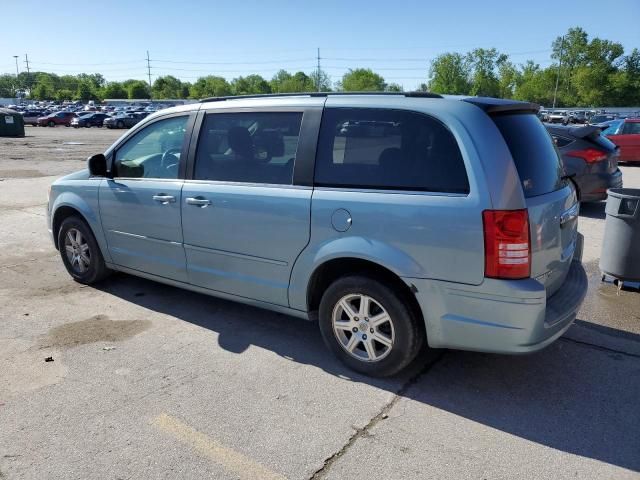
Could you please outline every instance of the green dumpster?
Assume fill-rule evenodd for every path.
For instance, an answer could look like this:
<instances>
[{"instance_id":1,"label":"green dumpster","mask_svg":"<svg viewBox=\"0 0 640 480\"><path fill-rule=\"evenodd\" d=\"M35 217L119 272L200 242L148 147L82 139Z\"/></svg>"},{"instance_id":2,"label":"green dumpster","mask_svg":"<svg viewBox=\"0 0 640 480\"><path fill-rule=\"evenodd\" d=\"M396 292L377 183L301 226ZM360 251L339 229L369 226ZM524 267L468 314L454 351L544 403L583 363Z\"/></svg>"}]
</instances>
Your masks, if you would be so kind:
<instances>
[{"instance_id":1,"label":"green dumpster","mask_svg":"<svg viewBox=\"0 0 640 480\"><path fill-rule=\"evenodd\" d=\"M10 136L15 137L21 137L25 135L24 120L22 114L16 111L4 108L0 108L0 137L6 137Z\"/></svg>"}]
</instances>

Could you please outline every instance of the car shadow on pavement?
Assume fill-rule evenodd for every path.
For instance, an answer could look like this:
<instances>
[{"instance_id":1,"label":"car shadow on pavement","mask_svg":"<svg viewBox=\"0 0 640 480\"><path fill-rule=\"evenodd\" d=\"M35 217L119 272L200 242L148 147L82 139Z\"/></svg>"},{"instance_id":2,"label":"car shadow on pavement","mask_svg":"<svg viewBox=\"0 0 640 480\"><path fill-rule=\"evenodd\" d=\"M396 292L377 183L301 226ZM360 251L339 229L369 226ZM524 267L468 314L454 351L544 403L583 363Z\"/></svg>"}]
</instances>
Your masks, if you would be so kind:
<instances>
[{"instance_id":1,"label":"car shadow on pavement","mask_svg":"<svg viewBox=\"0 0 640 480\"><path fill-rule=\"evenodd\" d=\"M605 219L606 215L605 212L606 202L596 202L592 203L581 203L579 216L595 219Z\"/></svg>"},{"instance_id":2,"label":"car shadow on pavement","mask_svg":"<svg viewBox=\"0 0 640 480\"><path fill-rule=\"evenodd\" d=\"M205 328L218 334L218 346L228 351L241 355L250 345L266 349L294 362L311 365L331 374L391 391L425 406L416 422L425 423L424 430L429 431L429 417L438 411L447 412L452 429L460 429L455 435L472 435L470 441L482 441L484 433L476 436L467 432L465 422L476 422L508 434L563 452L592 459L640 472L640 407L640 357L563 338L543 351L526 356L507 356L466 352L445 351L430 367L418 366L399 379L373 379L355 374L341 365L324 347L317 325L287 316L179 289L119 273L99 286L103 291L146 308ZM600 332L613 336L621 334L618 330L599 325ZM640 343L640 335L626 332L624 337ZM416 382L407 382L414 375ZM501 441L510 442L508 435Z\"/></svg>"}]
</instances>

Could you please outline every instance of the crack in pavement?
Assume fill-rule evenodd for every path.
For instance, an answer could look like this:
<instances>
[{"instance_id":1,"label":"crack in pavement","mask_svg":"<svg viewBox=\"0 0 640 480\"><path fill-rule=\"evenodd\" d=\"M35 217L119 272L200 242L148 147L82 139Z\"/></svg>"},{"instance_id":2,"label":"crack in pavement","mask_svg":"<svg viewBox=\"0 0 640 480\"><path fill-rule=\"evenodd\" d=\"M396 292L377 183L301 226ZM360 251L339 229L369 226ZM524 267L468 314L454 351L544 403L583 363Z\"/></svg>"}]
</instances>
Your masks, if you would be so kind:
<instances>
[{"instance_id":1,"label":"crack in pavement","mask_svg":"<svg viewBox=\"0 0 640 480\"><path fill-rule=\"evenodd\" d=\"M325 459L322 466L309 477L309 480L318 480L324 478L329 471L332 465L350 449L358 439L367 436L370 430L378 424L382 420L388 418L388 412L393 408L409 389L413 386L437 364L442 360L447 351L441 351L436 358L421 369L404 383L396 392L392 400L384 405L381 409L364 427L356 429L354 433L340 449L329 457Z\"/></svg>"},{"instance_id":2,"label":"crack in pavement","mask_svg":"<svg viewBox=\"0 0 640 480\"><path fill-rule=\"evenodd\" d=\"M582 341L567 337L561 337L560 340L581 345L599 350L623 355L628 356L635 358L640 358L640 355L603 346L583 341Z\"/></svg>"}]
</instances>

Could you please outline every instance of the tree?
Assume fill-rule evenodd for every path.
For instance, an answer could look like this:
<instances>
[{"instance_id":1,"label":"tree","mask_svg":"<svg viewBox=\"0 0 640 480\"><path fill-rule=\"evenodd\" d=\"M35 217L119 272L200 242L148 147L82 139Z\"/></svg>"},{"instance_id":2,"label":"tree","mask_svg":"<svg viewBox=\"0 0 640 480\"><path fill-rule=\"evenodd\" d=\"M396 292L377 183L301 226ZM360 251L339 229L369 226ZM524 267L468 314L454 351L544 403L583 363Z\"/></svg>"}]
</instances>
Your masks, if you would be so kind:
<instances>
[{"instance_id":1,"label":"tree","mask_svg":"<svg viewBox=\"0 0 640 480\"><path fill-rule=\"evenodd\" d=\"M246 77L238 77L231 82L231 88L234 95L263 94L271 93L271 88L268 82L264 78L259 75L250 75Z\"/></svg>"},{"instance_id":2,"label":"tree","mask_svg":"<svg viewBox=\"0 0 640 480\"><path fill-rule=\"evenodd\" d=\"M0 98L14 98L17 85L16 79L15 75L5 74L0 75Z\"/></svg>"},{"instance_id":3,"label":"tree","mask_svg":"<svg viewBox=\"0 0 640 480\"><path fill-rule=\"evenodd\" d=\"M383 77L375 73L370 69L358 68L360 69L349 69L349 71L343 75L340 85L340 89L344 91L385 91L386 84Z\"/></svg>"},{"instance_id":4,"label":"tree","mask_svg":"<svg viewBox=\"0 0 640 480\"><path fill-rule=\"evenodd\" d=\"M498 78L499 98L513 98L516 87L519 79L520 73L514 64L507 60L506 56L503 56L498 64Z\"/></svg>"},{"instance_id":5,"label":"tree","mask_svg":"<svg viewBox=\"0 0 640 480\"><path fill-rule=\"evenodd\" d=\"M507 57L499 54L495 48L489 49L478 48L467 54L467 60L472 70L470 94L475 95L493 97L500 97L500 85L496 73L496 68L499 62L504 63Z\"/></svg>"},{"instance_id":6,"label":"tree","mask_svg":"<svg viewBox=\"0 0 640 480\"><path fill-rule=\"evenodd\" d=\"M431 63L429 73L430 79L428 83L428 90L435 93L441 93L459 95L466 95L470 93L471 89L470 76L471 75L470 66L467 57L457 53L445 53L435 58ZM421 88L425 87L422 84Z\"/></svg>"},{"instance_id":7,"label":"tree","mask_svg":"<svg viewBox=\"0 0 640 480\"><path fill-rule=\"evenodd\" d=\"M148 84L146 82L138 80L134 80L129 83L127 88L128 90L128 99L150 99L150 93Z\"/></svg>"},{"instance_id":8,"label":"tree","mask_svg":"<svg viewBox=\"0 0 640 480\"><path fill-rule=\"evenodd\" d=\"M316 85L313 78L300 71L292 75L284 70L281 70L276 73L270 82L270 88L273 93L291 93L315 91L316 89Z\"/></svg>"},{"instance_id":9,"label":"tree","mask_svg":"<svg viewBox=\"0 0 640 480\"><path fill-rule=\"evenodd\" d=\"M388 84L386 88L386 91L391 92L401 92L403 91L403 87L401 85L394 83L390 83L392 84Z\"/></svg>"},{"instance_id":10,"label":"tree","mask_svg":"<svg viewBox=\"0 0 640 480\"><path fill-rule=\"evenodd\" d=\"M183 86L181 81L175 77L170 75L158 77L153 84L152 89L153 98L168 99L186 98L183 95Z\"/></svg>"},{"instance_id":11,"label":"tree","mask_svg":"<svg viewBox=\"0 0 640 480\"><path fill-rule=\"evenodd\" d=\"M102 91L102 98L107 99L123 99L128 98L128 93L125 87L121 83L117 82L110 82L105 85Z\"/></svg>"},{"instance_id":12,"label":"tree","mask_svg":"<svg viewBox=\"0 0 640 480\"><path fill-rule=\"evenodd\" d=\"M554 71L549 68L545 69L541 69L539 64L537 64L532 61L528 61L522 68L518 76L513 98L520 100L534 102L543 105L552 105L552 100L556 76Z\"/></svg>"},{"instance_id":13,"label":"tree","mask_svg":"<svg viewBox=\"0 0 640 480\"><path fill-rule=\"evenodd\" d=\"M314 86L313 91L329 92L332 91L332 84L330 76L326 72L322 70L315 69L310 75L313 81Z\"/></svg>"},{"instance_id":14,"label":"tree","mask_svg":"<svg viewBox=\"0 0 640 480\"><path fill-rule=\"evenodd\" d=\"M84 102L97 99L97 97L93 89L94 85L89 81L83 80L79 82L78 87L74 96L75 100L80 100Z\"/></svg>"},{"instance_id":15,"label":"tree","mask_svg":"<svg viewBox=\"0 0 640 480\"><path fill-rule=\"evenodd\" d=\"M228 96L232 93L230 84L223 77L215 76L199 77L196 82L190 87L189 94L190 98L199 99L207 97Z\"/></svg>"}]
</instances>

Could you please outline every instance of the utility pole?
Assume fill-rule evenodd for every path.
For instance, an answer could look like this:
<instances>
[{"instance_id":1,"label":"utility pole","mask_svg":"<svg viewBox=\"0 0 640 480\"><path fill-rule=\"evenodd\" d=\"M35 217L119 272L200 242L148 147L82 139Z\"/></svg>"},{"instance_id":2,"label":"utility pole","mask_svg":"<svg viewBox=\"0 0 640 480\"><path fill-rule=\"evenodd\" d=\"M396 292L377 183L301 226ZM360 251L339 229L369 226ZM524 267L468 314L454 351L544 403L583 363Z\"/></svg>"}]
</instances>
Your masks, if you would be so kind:
<instances>
[{"instance_id":1,"label":"utility pole","mask_svg":"<svg viewBox=\"0 0 640 480\"><path fill-rule=\"evenodd\" d=\"M317 51L317 91L320 92L321 90L321 82L320 80L321 70L320 59L321 61L320 53L320 49L318 46Z\"/></svg>"},{"instance_id":2,"label":"utility pole","mask_svg":"<svg viewBox=\"0 0 640 480\"><path fill-rule=\"evenodd\" d=\"M19 103L19 74L18 61L18 57L17 55L13 55L16 65L16 75L15 94L17 103Z\"/></svg>"},{"instance_id":3,"label":"utility pole","mask_svg":"<svg viewBox=\"0 0 640 480\"><path fill-rule=\"evenodd\" d=\"M558 69L555 86L553 100L552 111L555 110L557 94L558 87L559 83L560 73L562 65L563 56L564 38L564 34L561 38L560 53L559 64Z\"/></svg>"},{"instance_id":4,"label":"utility pole","mask_svg":"<svg viewBox=\"0 0 640 480\"><path fill-rule=\"evenodd\" d=\"M31 85L30 70L28 58L28 56L25 52L25 61L27 73L27 83L26 87L30 90Z\"/></svg>"},{"instance_id":5,"label":"utility pole","mask_svg":"<svg viewBox=\"0 0 640 480\"><path fill-rule=\"evenodd\" d=\"M151 97L151 89L152 85L151 80L151 70L150 61L149 52L147 49L147 59L146 57L147 62L148 76L148 80L150 91L149 89L150 99Z\"/></svg>"}]
</instances>

